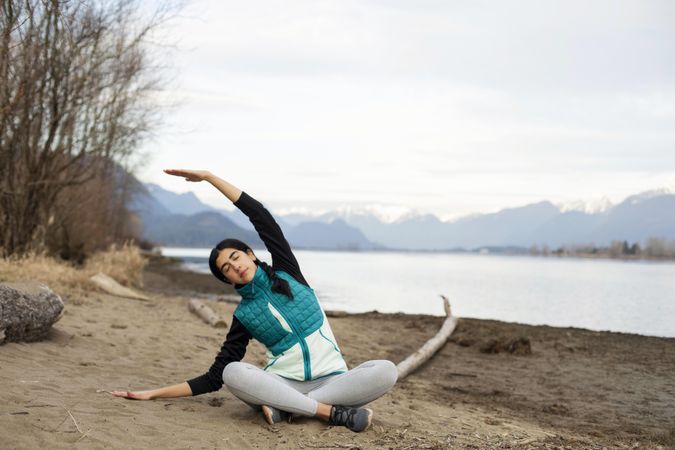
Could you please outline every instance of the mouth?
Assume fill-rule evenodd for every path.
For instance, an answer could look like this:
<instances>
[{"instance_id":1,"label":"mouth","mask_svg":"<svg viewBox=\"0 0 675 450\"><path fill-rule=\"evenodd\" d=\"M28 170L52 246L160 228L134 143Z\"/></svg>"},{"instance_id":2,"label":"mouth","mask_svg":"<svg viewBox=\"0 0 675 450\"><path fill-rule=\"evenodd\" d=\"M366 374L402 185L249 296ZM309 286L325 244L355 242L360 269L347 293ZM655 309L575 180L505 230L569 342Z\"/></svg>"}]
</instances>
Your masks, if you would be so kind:
<instances>
[{"instance_id":1,"label":"mouth","mask_svg":"<svg viewBox=\"0 0 675 450\"><path fill-rule=\"evenodd\" d=\"M240 277L244 277L243 276L247 270L248 269L244 269L241 273L240 271Z\"/></svg>"}]
</instances>

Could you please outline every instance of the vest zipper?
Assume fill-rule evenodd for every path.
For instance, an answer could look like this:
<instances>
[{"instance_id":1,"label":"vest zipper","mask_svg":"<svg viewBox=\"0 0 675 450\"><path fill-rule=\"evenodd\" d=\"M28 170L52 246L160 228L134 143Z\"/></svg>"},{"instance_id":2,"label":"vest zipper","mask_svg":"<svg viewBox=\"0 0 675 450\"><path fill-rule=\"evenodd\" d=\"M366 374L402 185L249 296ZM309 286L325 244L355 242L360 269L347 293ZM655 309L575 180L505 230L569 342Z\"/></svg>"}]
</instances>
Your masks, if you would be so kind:
<instances>
[{"instance_id":1,"label":"vest zipper","mask_svg":"<svg viewBox=\"0 0 675 450\"><path fill-rule=\"evenodd\" d=\"M302 337L294 323L284 312L282 307L271 297L268 297L265 292L265 296L269 301L279 312L289 325L294 333L298 338L301 349L303 355L304 375L306 381L311 379L311 367L309 359L310 357L309 350L306 343L304 338Z\"/></svg>"}]
</instances>

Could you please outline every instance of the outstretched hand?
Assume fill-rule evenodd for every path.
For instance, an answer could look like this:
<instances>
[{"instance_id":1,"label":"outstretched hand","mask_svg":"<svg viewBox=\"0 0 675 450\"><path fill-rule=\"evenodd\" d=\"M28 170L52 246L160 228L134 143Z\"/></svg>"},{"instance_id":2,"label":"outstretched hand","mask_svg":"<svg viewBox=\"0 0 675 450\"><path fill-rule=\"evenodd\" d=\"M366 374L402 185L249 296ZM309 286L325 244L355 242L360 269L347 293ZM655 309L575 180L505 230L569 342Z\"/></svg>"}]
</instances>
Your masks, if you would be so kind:
<instances>
[{"instance_id":1,"label":"outstretched hand","mask_svg":"<svg viewBox=\"0 0 675 450\"><path fill-rule=\"evenodd\" d=\"M188 181L195 182L199 182L204 180L211 174L209 171L201 170L174 169L173 169L164 169L164 172L170 175L179 176L184 177Z\"/></svg>"},{"instance_id":2,"label":"outstretched hand","mask_svg":"<svg viewBox=\"0 0 675 450\"><path fill-rule=\"evenodd\" d=\"M111 394L116 397L120 397L137 400L151 400L153 399L152 395L152 391L139 391L135 392L129 391L112 391Z\"/></svg>"}]
</instances>

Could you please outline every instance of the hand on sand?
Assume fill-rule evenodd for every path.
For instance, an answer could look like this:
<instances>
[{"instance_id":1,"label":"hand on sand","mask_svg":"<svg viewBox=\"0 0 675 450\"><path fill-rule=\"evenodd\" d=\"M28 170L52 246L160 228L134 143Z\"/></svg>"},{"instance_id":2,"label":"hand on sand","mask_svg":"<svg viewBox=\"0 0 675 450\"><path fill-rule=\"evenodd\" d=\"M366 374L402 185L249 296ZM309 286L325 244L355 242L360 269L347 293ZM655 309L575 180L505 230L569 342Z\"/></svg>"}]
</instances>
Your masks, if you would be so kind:
<instances>
[{"instance_id":1,"label":"hand on sand","mask_svg":"<svg viewBox=\"0 0 675 450\"><path fill-rule=\"evenodd\" d=\"M114 396L137 400L151 400L153 399L152 395L152 391L139 391L135 392L129 391L113 391L110 393Z\"/></svg>"},{"instance_id":2,"label":"hand on sand","mask_svg":"<svg viewBox=\"0 0 675 450\"><path fill-rule=\"evenodd\" d=\"M195 182L199 182L204 180L210 175L210 171L198 170L174 169L165 169L164 172L170 175L179 176L184 177L188 181Z\"/></svg>"}]
</instances>

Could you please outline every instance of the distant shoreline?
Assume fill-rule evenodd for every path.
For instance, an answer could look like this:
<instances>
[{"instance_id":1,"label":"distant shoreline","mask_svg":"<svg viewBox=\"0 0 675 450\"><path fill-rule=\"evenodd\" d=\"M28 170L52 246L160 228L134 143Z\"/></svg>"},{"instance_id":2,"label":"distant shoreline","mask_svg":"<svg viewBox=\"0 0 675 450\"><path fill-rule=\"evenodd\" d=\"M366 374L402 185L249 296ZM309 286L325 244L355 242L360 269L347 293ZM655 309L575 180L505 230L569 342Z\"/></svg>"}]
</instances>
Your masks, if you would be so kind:
<instances>
[{"instance_id":1,"label":"distant shoreline","mask_svg":"<svg viewBox=\"0 0 675 450\"><path fill-rule=\"evenodd\" d=\"M146 287L151 290L189 297L197 297L214 300L224 301L229 296L240 296L234 288L219 281L208 272L199 271L183 264L184 262L180 257L157 255L153 254L144 270L145 276L149 283ZM655 337L675 340L675 336L645 332L612 329L601 327L590 327L578 325L556 325L539 322L515 321L492 317L470 316L471 320L492 320L516 325L549 327L565 329L577 329L591 332L606 333L614 333L647 337ZM349 316L368 314L378 314L409 315L413 316L424 315L437 318L443 315L420 312L384 311L373 308L363 311L350 311L348 306L336 308L346 311ZM161 282L153 281L155 277L161 278Z\"/></svg>"},{"instance_id":2,"label":"distant shoreline","mask_svg":"<svg viewBox=\"0 0 675 450\"><path fill-rule=\"evenodd\" d=\"M529 249L512 247L507 248L491 247L482 247L478 249L467 250L465 249L407 249L385 248L369 249L347 248L320 248L293 246L293 250L317 252L365 253L414 253L437 254L468 254L486 256L494 255L501 256L522 256L548 258L569 258L635 261L664 262L675 262L675 256L666 256L660 257L644 255L627 255L615 256L607 252L599 253L559 253L551 250L548 254L532 254ZM197 247L174 245L159 245L153 248L160 250L164 248L207 249L210 247ZM253 246L253 250L265 248Z\"/></svg>"}]
</instances>

